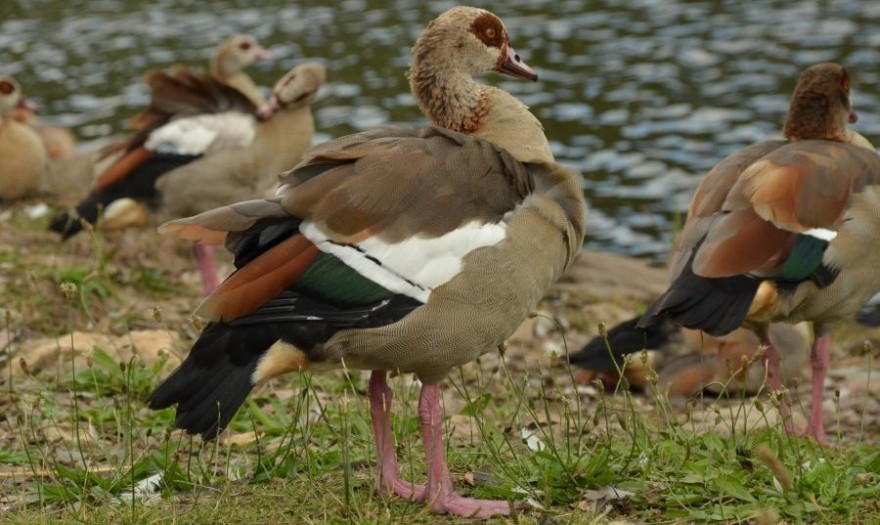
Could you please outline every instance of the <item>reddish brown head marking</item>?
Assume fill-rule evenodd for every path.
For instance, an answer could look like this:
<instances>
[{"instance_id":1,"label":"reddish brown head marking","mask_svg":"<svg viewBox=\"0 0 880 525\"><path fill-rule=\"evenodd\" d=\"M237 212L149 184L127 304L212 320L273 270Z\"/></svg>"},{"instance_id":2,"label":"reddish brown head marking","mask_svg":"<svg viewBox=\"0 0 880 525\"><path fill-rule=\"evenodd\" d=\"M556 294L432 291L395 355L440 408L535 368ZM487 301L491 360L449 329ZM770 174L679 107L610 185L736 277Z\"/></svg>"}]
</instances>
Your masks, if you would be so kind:
<instances>
[{"instance_id":1,"label":"reddish brown head marking","mask_svg":"<svg viewBox=\"0 0 880 525\"><path fill-rule=\"evenodd\" d=\"M242 42L238 46L240 50L245 51L249 50L252 46L251 42L250 42L246 40Z\"/></svg>"},{"instance_id":2,"label":"reddish brown head marking","mask_svg":"<svg viewBox=\"0 0 880 525\"><path fill-rule=\"evenodd\" d=\"M7 95L15 91L15 86L11 82L4 80L0 80L0 93Z\"/></svg>"},{"instance_id":3,"label":"reddish brown head marking","mask_svg":"<svg viewBox=\"0 0 880 525\"><path fill-rule=\"evenodd\" d=\"M507 35L503 23L494 15L490 13L484 13L476 18L471 26L471 30L486 46L502 49L507 40Z\"/></svg>"}]
</instances>

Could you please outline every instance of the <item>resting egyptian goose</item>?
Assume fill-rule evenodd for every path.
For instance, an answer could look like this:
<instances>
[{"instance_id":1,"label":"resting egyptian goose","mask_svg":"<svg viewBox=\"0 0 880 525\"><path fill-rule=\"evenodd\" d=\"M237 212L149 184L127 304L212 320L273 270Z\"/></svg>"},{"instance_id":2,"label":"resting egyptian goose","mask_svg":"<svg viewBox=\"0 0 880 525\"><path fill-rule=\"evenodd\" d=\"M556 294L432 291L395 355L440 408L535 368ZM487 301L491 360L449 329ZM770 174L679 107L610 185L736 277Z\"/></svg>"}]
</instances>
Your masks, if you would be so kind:
<instances>
[{"instance_id":1,"label":"resting egyptian goose","mask_svg":"<svg viewBox=\"0 0 880 525\"><path fill-rule=\"evenodd\" d=\"M344 367L371 370L369 394L378 462L377 491L427 503L434 512L483 517L510 512L507 502L468 499L454 494L444 453L440 382L450 370L496 348L519 326L553 282L580 252L584 230L584 205L578 173L555 164L541 125L524 104L502 90L475 82L473 76L495 71L534 80L537 76L512 49L502 20L483 9L456 7L435 18L414 45L410 76L412 93L435 126L418 128L386 127L341 138L311 149L297 167L283 175L276 197L239 203L165 225L159 230L190 240L224 245L235 254L236 270L196 311L210 322L183 363L148 399L152 409L177 405L176 427L213 439L227 424L253 387L283 373ZM390 421L391 391L386 382L387 373L414 373L421 381L419 412L428 468L426 487L401 480Z\"/></svg>"},{"instance_id":2,"label":"resting egyptian goose","mask_svg":"<svg viewBox=\"0 0 880 525\"><path fill-rule=\"evenodd\" d=\"M13 116L18 109L28 107L29 102L24 98L20 84L11 77L0 76L0 200L10 200L23 197L33 192L37 187L46 168L47 158L46 151L38 135L28 126L17 121Z\"/></svg>"},{"instance_id":3,"label":"resting egyptian goose","mask_svg":"<svg viewBox=\"0 0 880 525\"><path fill-rule=\"evenodd\" d=\"M808 68L801 76L791 101L784 129L785 140L761 142L731 155L716 166L700 184L691 203L688 219L670 256L671 287L648 309L641 323L644 327L667 316L675 323L717 335L729 333L747 321L766 340L766 326L770 321L813 321L815 339L811 352L813 388L810 422L804 433L825 442L822 414L823 387L830 356L830 331L835 321L853 315L880 287L880 276L873 264L879 254L880 157L865 138L847 128L847 123L856 121L850 102L850 76L839 64L825 63ZM772 388L780 388L776 352L770 346L767 356Z\"/></svg>"},{"instance_id":4,"label":"resting egyptian goose","mask_svg":"<svg viewBox=\"0 0 880 525\"><path fill-rule=\"evenodd\" d=\"M177 75L155 72L155 83L164 95L182 105L178 112L193 116L176 118L164 125L138 134L127 143L124 155L101 174L93 190L76 208L75 214L61 214L49 227L66 239L82 230L81 220L94 224L100 220L102 230L121 229L146 222L148 208L162 220L186 216L239 200L265 194L277 181L277 173L296 164L310 146L314 130L311 103L325 79L325 67L315 63L306 63L295 67L279 80L273 90L272 101L264 108L257 108L238 92L209 78L183 73ZM196 252L206 293L218 284L211 251L197 245Z\"/></svg>"},{"instance_id":5,"label":"resting egyptian goose","mask_svg":"<svg viewBox=\"0 0 880 525\"><path fill-rule=\"evenodd\" d=\"M271 59L272 53L260 45L255 38L249 35L236 35L224 41L215 51L210 61L208 73L215 81L236 90L258 107L265 103L264 96L245 70L259 61ZM142 130L166 123L171 118L181 116L181 110L186 110L189 106L186 100L178 102L172 97L161 92L165 85L161 77L151 70L143 77L150 90L151 101L146 108L130 120L130 128L137 130ZM174 66L165 74L173 76L184 75L183 79L192 74L186 66Z\"/></svg>"},{"instance_id":6,"label":"resting egyptian goose","mask_svg":"<svg viewBox=\"0 0 880 525\"><path fill-rule=\"evenodd\" d=\"M569 362L582 369L576 376L580 382L589 382L599 378L607 390L613 390L619 382L621 370L627 380L626 384L634 390L644 391L648 383L649 369L658 374L657 383L659 392L672 396L688 397L701 392L712 394L754 394L759 392L764 384L765 372L764 361L756 359L763 345L755 332L746 328L740 328L718 339L698 330L682 329L666 318L643 329L637 328L639 316L613 326L604 337L596 337L580 350L569 356ZM769 341L780 355L780 379L782 384L788 384L797 377L807 361L808 349L804 323L794 326L784 323L772 323L768 330ZM647 361L642 358L642 351L646 352Z\"/></svg>"},{"instance_id":7,"label":"resting egyptian goose","mask_svg":"<svg viewBox=\"0 0 880 525\"><path fill-rule=\"evenodd\" d=\"M698 330L684 329L685 344L692 351L668 360L659 373L658 382L659 390L671 396L690 396L700 391L715 394L757 394L765 388L767 374L766 361L758 358L764 349L760 338L755 331L745 328L740 328L720 338L714 338ZM807 363L809 351L807 322L794 325L785 323L770 323L766 333L767 340L779 356L778 376L781 384L791 385L800 375Z\"/></svg>"}]
</instances>

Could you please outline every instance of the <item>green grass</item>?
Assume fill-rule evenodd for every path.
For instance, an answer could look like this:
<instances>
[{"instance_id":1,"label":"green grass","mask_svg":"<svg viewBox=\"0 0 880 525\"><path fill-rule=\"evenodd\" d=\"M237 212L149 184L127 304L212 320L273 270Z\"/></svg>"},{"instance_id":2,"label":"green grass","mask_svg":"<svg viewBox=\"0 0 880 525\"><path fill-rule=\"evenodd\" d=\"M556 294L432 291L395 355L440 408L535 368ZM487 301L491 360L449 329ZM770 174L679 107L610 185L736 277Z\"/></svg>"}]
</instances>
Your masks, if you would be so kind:
<instances>
[{"instance_id":1,"label":"green grass","mask_svg":"<svg viewBox=\"0 0 880 525\"><path fill-rule=\"evenodd\" d=\"M432 516L423 507L394 498L383 499L372 494L374 456L362 375L297 376L254 394L230 426L230 433L247 439L241 444L205 443L171 431L171 411L150 412L141 401L158 380L162 364L116 363L100 347L94 350L90 366L50 384L31 376L9 385L12 406L5 424L15 429L16 439L0 446L0 461L20 474L0 480L4 493L13 495L7 517L12 523L68 522L101 523L197 522L238 523L285 521L303 523L468 522ZM700 413L725 419L726 434L700 429L693 412L678 415L662 398L646 404L627 393L590 400L577 397L575 384L565 382L566 368L518 374L502 362L500 369L470 377L454 372L447 388L464 402L456 413L472 423L469 433L449 429L448 456L458 488L473 496L509 499L524 505L515 520L522 523L601 523L614 518L641 523L749 523L758 516L775 516L790 523L869 523L880 515L880 453L874 448L856 443L837 448L821 447L806 439L789 436L775 426L750 432L740 429L749 411L773 410L772 404L749 400L711 403ZM424 477L414 404L418 389L401 378L392 382L397 395L395 426L404 475L418 481ZM158 473L158 494L131 499L132 486ZM476 487L464 482L463 477L477 480Z\"/></svg>"},{"instance_id":2,"label":"green grass","mask_svg":"<svg viewBox=\"0 0 880 525\"><path fill-rule=\"evenodd\" d=\"M880 523L880 455L866 418L831 437L841 445L826 447L783 433L772 398L697 399L676 407L655 392L636 397L623 389L609 395L577 382L562 358L552 362L527 357L544 352L520 341L502 355L494 353L451 373L446 381L447 455L456 489L470 496L508 499L519 507L512 518L493 518L489 523L806 523ZM219 442L204 443L173 430L173 411L149 411L142 401L166 373L165 361L147 362L137 357L118 362L110 348L95 346L85 361L62 360L60 367L35 374L20 372L15 353L0 363L0 523L358 523L470 523L474 520L433 516L422 506L396 498L382 498L373 493L375 453L371 435L365 376L359 372L293 376L261 388L251 396ZM39 266L53 246L44 252L0 247L0 262L11 268L9 286L0 292L10 333L61 334L103 323L102 330L118 333L143 326L191 334L188 315L199 293L150 268L156 261L133 266L119 262L132 257L124 253L108 255L78 247L79 255ZM416 409L418 386L405 376L390 380L395 396L393 424L404 478L423 483L425 474ZM186 304L174 303L177 289L192 296ZM547 336L564 344L562 329ZM134 491L149 480L156 490Z\"/></svg>"}]
</instances>

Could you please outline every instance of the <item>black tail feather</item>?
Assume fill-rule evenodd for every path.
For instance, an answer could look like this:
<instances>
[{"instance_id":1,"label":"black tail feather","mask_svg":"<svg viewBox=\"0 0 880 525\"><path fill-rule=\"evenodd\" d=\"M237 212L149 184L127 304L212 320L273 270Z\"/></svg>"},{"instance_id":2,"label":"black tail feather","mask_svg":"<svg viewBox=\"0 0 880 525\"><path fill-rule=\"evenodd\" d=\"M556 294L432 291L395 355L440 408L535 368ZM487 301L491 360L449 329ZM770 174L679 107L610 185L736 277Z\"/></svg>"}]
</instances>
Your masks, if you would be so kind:
<instances>
[{"instance_id":1,"label":"black tail feather","mask_svg":"<svg viewBox=\"0 0 880 525\"><path fill-rule=\"evenodd\" d=\"M722 336L740 327L745 320L761 281L748 275L719 278L706 278L694 275L689 264L662 296L654 302L638 323L639 327L643 328L662 321L667 316L673 322L681 326L702 330L714 336Z\"/></svg>"},{"instance_id":2,"label":"black tail feather","mask_svg":"<svg viewBox=\"0 0 880 525\"><path fill-rule=\"evenodd\" d=\"M92 224L96 223L101 209L110 202L103 198L101 193L96 193L92 192L78 205L73 213L63 212L57 215L52 221L49 226L49 230L61 234L62 240L66 240L83 230L83 225L82 221Z\"/></svg>"},{"instance_id":3,"label":"black tail feather","mask_svg":"<svg viewBox=\"0 0 880 525\"><path fill-rule=\"evenodd\" d=\"M55 217L50 224L49 229L61 235L64 241L82 231L84 221L94 225L98 220L102 210L117 200L125 198L133 199L152 207L155 207L159 199L159 193L155 187L156 182L161 175L201 157L200 155L181 155L155 152L148 161L136 168L124 178L99 190L94 190L81 202L77 205L74 213L62 213Z\"/></svg>"},{"instance_id":4,"label":"black tail feather","mask_svg":"<svg viewBox=\"0 0 880 525\"><path fill-rule=\"evenodd\" d=\"M260 358L280 336L270 325L257 327L231 327L225 324L211 323L204 331L185 360L147 399L150 408L161 409L177 404L176 427L184 429L188 434L199 434L205 439L213 439L230 421L254 386L252 377Z\"/></svg>"},{"instance_id":5,"label":"black tail feather","mask_svg":"<svg viewBox=\"0 0 880 525\"><path fill-rule=\"evenodd\" d=\"M664 319L643 328L636 326L642 317L635 317L615 326L607 332L607 347L605 338L599 336L593 339L579 351L569 355L569 363L598 372L613 372L623 366L624 356L639 352L644 349L656 350L668 344L678 329L670 320Z\"/></svg>"},{"instance_id":6,"label":"black tail feather","mask_svg":"<svg viewBox=\"0 0 880 525\"><path fill-rule=\"evenodd\" d=\"M393 323L408 314L422 303L406 296L396 295L376 303L363 305L335 305L292 291L286 291L256 311L229 323L212 323L207 326L184 361L147 399L150 408L161 409L177 405L175 425L192 435L199 434L206 440L213 439L226 427L255 385L254 375L261 358L276 341L282 340L305 352L311 362L324 360L319 347L342 328L368 328Z\"/></svg>"}]
</instances>

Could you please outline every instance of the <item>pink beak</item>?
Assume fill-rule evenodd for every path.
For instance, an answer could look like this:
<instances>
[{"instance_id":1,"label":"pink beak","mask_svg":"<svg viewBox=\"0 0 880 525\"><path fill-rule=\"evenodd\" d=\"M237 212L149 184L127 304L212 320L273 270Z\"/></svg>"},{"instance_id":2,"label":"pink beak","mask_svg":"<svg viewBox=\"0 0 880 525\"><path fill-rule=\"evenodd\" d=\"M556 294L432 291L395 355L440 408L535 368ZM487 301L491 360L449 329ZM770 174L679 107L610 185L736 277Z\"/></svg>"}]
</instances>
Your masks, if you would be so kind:
<instances>
[{"instance_id":1,"label":"pink beak","mask_svg":"<svg viewBox=\"0 0 880 525\"><path fill-rule=\"evenodd\" d=\"M16 107L19 109L33 113L37 113L39 109L38 105L34 102L26 98L21 98Z\"/></svg>"},{"instance_id":2,"label":"pink beak","mask_svg":"<svg viewBox=\"0 0 880 525\"><path fill-rule=\"evenodd\" d=\"M497 70L498 72L515 77L522 78L533 81L538 80L538 75L529 65L524 62L511 46L508 45L505 59Z\"/></svg>"},{"instance_id":3,"label":"pink beak","mask_svg":"<svg viewBox=\"0 0 880 525\"><path fill-rule=\"evenodd\" d=\"M263 104L257 109L257 113L258 117L262 120L267 120L271 118L277 110L279 110L281 106L276 96L272 95L267 102Z\"/></svg>"},{"instance_id":4,"label":"pink beak","mask_svg":"<svg viewBox=\"0 0 880 525\"><path fill-rule=\"evenodd\" d=\"M272 51L261 46L257 46L255 50L255 55L258 60L270 60L276 58Z\"/></svg>"}]
</instances>

